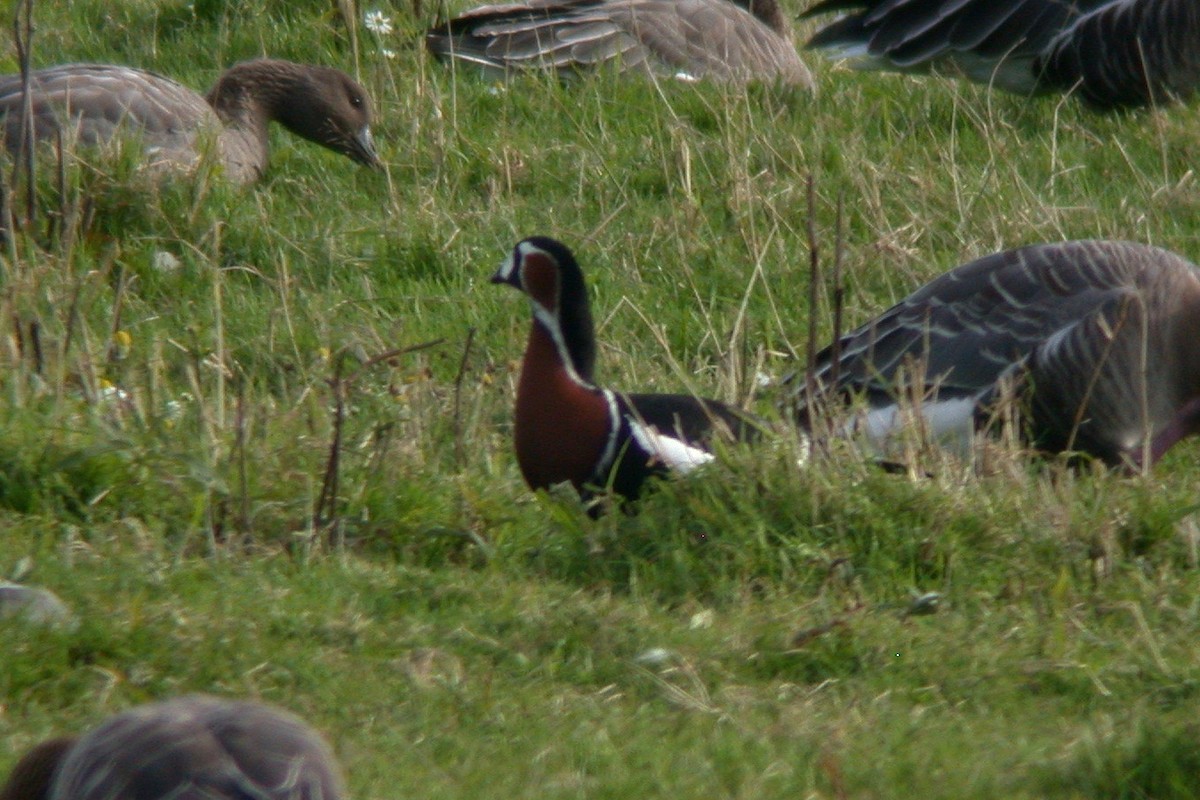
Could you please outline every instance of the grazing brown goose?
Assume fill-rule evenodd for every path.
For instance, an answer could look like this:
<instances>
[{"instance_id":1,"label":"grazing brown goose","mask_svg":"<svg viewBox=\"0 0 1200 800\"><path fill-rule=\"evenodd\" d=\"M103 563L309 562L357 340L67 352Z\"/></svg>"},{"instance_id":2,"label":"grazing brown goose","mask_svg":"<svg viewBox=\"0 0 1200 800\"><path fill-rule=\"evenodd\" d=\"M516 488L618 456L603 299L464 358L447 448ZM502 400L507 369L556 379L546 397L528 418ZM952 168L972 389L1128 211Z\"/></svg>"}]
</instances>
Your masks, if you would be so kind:
<instances>
[{"instance_id":1,"label":"grazing brown goose","mask_svg":"<svg viewBox=\"0 0 1200 800\"><path fill-rule=\"evenodd\" d=\"M649 478L673 472L685 473L714 459L708 448L713 437L723 431L742 441L757 437L757 422L749 415L719 402L682 394L627 394L598 386L594 381L595 343L593 324L583 274L572 252L562 243L547 237L533 237L520 241L490 280L522 291L530 300L533 318L517 389L514 438L518 463L528 485L534 490L569 481L585 500L596 490L610 488L614 494L634 501Z\"/></svg>"},{"instance_id":2,"label":"grazing brown goose","mask_svg":"<svg viewBox=\"0 0 1200 800\"><path fill-rule=\"evenodd\" d=\"M835 395L861 396L867 409L856 425L873 440L885 440L906 418L897 402L899 382L915 383L919 409L934 436L962 439L984 424L1009 390L1018 402L1029 442L1046 451L1080 453L1133 469L1152 465L1177 441L1200 430L1200 269L1173 253L1143 244L1097 240L1031 246L990 255L942 275L818 355L815 378ZM809 411L799 408L800 422L808 424Z\"/></svg>"},{"instance_id":3,"label":"grazing brown goose","mask_svg":"<svg viewBox=\"0 0 1200 800\"><path fill-rule=\"evenodd\" d=\"M0 793L0 800L286 800L339 800L344 795L341 774L330 749L320 736L296 716L266 705L197 695L145 705L117 715L81 737L59 737L36 746L18 762Z\"/></svg>"},{"instance_id":4,"label":"grazing brown goose","mask_svg":"<svg viewBox=\"0 0 1200 800\"><path fill-rule=\"evenodd\" d=\"M528 0L522 3L482 6L428 30L425 40L430 51L442 59L457 59L500 72L522 69L582 70L613 63L618 69L692 79L710 78L736 82L763 79L810 87L813 80L791 41L790 29L775 0L548 0Z\"/></svg>"},{"instance_id":5,"label":"grazing brown goose","mask_svg":"<svg viewBox=\"0 0 1200 800\"><path fill-rule=\"evenodd\" d=\"M1021 93L1076 91L1091 104L1101 108L1145 105L1191 96L1200 84L1200 4L1193 0L825 0L807 10L806 16L842 10L851 12L818 31L806 46L828 51L835 58L849 58L862 68L918 72L934 66L950 66L973 80Z\"/></svg>"},{"instance_id":6,"label":"grazing brown goose","mask_svg":"<svg viewBox=\"0 0 1200 800\"><path fill-rule=\"evenodd\" d=\"M239 63L223 73L205 97L174 81L144 70L114 65L66 64L33 71L30 76L34 140L53 140L61 129L65 137L90 146L107 142L119 134L138 137L155 163L190 167L198 157L197 148L205 131L215 135L227 176L238 183L255 180L264 172L268 159L268 125L273 119L303 137L369 166L380 166L370 133L371 103L364 89L341 70L274 59L259 59ZM0 114L3 118L4 144L10 153L17 153L23 142L22 109L24 99L20 74L0 77Z\"/></svg>"}]
</instances>

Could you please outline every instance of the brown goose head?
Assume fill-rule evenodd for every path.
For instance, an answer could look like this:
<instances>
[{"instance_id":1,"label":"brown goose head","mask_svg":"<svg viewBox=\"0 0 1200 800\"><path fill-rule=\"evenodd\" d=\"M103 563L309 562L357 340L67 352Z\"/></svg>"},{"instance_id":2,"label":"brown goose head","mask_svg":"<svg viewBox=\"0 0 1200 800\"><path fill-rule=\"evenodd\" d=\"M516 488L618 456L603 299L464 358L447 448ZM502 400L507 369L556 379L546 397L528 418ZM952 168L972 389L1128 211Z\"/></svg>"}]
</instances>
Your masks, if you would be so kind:
<instances>
[{"instance_id":1,"label":"brown goose head","mask_svg":"<svg viewBox=\"0 0 1200 800\"><path fill-rule=\"evenodd\" d=\"M275 59L257 59L236 64L224 73L207 94L206 99L227 126L244 128L265 142L267 121L276 120L298 135L373 168L379 168L381 163L374 147L370 129L372 114L371 102L364 88L340 70L322 66L308 65Z\"/></svg>"}]
</instances>

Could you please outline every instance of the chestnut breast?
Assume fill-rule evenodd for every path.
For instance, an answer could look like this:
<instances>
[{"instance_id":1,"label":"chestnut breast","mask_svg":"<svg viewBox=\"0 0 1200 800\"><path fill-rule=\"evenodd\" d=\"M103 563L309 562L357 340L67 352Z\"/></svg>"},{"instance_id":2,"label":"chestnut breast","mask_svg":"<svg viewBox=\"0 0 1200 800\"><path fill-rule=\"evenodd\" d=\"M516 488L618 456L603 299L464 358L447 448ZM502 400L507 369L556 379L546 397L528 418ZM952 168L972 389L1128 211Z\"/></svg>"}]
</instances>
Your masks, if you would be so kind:
<instances>
[{"instance_id":1,"label":"chestnut breast","mask_svg":"<svg viewBox=\"0 0 1200 800\"><path fill-rule=\"evenodd\" d=\"M519 466L529 486L535 490L568 480L579 489L591 481L612 433L612 421L608 402L601 390L578 383L563 365L551 336L540 322L535 322L532 327L517 391L515 419L515 444Z\"/></svg>"}]
</instances>

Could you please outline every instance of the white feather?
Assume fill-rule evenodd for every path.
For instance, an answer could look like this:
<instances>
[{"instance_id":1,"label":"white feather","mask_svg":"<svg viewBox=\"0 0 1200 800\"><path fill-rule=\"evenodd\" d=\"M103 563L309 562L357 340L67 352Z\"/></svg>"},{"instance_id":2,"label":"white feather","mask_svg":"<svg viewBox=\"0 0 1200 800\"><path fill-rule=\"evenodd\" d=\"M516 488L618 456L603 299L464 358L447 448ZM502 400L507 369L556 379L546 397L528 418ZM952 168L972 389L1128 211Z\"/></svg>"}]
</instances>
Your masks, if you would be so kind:
<instances>
[{"instance_id":1,"label":"white feather","mask_svg":"<svg viewBox=\"0 0 1200 800\"><path fill-rule=\"evenodd\" d=\"M976 402L973 397L925 402L920 407L921 417L932 441L967 452L973 439ZM847 433L862 433L876 446L886 450L890 439L902 429L913 422L913 412L911 407L903 409L895 404L874 409L852 420L847 426Z\"/></svg>"},{"instance_id":2,"label":"white feather","mask_svg":"<svg viewBox=\"0 0 1200 800\"><path fill-rule=\"evenodd\" d=\"M688 444L676 438L662 434L653 428L644 425L633 418L628 418L632 434L639 445L653 457L674 471L685 473L714 460L714 456L706 451Z\"/></svg>"}]
</instances>

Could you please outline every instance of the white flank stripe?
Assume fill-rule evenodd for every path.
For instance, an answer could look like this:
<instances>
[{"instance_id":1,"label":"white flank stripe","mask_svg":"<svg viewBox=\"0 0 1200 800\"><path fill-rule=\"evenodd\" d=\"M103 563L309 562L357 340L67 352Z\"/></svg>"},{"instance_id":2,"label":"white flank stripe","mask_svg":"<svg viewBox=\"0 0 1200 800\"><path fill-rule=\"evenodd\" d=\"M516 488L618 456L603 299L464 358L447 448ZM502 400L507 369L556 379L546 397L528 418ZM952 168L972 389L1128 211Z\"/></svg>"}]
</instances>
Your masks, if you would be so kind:
<instances>
[{"instance_id":1,"label":"white flank stripe","mask_svg":"<svg viewBox=\"0 0 1200 800\"><path fill-rule=\"evenodd\" d=\"M608 479L607 471L611 468L616 454L616 450L620 429L620 413L618 403L615 394L610 390L605 389L601 391L607 405L609 414L609 432L605 446L593 475L593 481L601 484Z\"/></svg>"},{"instance_id":2,"label":"white flank stripe","mask_svg":"<svg viewBox=\"0 0 1200 800\"><path fill-rule=\"evenodd\" d=\"M654 429L646 426L631 417L627 417L634 438L641 447L672 470L685 473L714 460L714 456L706 451L689 445L678 439L660 433Z\"/></svg>"}]
</instances>

